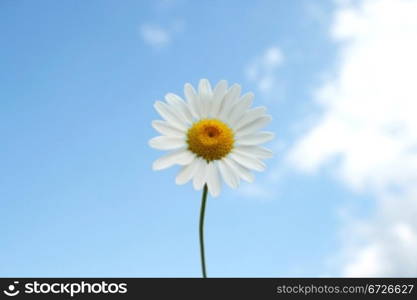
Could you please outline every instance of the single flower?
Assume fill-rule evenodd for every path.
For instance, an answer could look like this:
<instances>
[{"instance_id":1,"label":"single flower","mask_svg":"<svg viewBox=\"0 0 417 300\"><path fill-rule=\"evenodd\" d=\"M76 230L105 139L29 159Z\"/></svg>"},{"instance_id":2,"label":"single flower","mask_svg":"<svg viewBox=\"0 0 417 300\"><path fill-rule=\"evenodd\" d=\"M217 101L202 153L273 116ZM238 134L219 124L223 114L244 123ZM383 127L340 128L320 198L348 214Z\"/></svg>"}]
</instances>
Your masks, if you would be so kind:
<instances>
[{"instance_id":1,"label":"single flower","mask_svg":"<svg viewBox=\"0 0 417 300\"><path fill-rule=\"evenodd\" d=\"M221 188L221 177L231 188L236 188L239 184L241 179L251 182L255 179L251 170L262 171L266 168L262 160L272 156L271 151L258 145L273 139L273 134L269 132L257 132L272 120L266 113L266 107L251 108L254 96L251 92L240 97L241 87L235 83L229 89L225 80L220 81L213 91L207 79L201 79L199 85L198 94L190 84L185 84L184 90L186 101L174 94L170 93L165 96L166 102L157 101L154 106L163 119L151 122L153 126L161 135L150 140L150 147L171 152L155 161L153 165L153 170L161 170L177 164L182 166L176 178L176 184L185 184L192 179L195 190L203 190L200 214L199 231L202 277L207 278L204 244L204 218L208 190L212 196L219 196Z\"/></svg>"},{"instance_id":2,"label":"single flower","mask_svg":"<svg viewBox=\"0 0 417 300\"><path fill-rule=\"evenodd\" d=\"M249 92L241 97L241 85L235 84L228 88L227 81L221 80L213 90L207 78L199 81L198 93L189 82L184 86L185 102L180 96L170 93L165 96L166 102L158 101L153 105L164 120L157 120L152 122L152 126L162 135L151 139L149 143L151 147L161 150L169 150L168 154L155 161L153 165L153 170L161 170L176 165L182 166L176 178L176 184L184 184L191 180L195 189L200 191L205 185L212 196L219 196L221 189L221 178L232 188L236 188L239 184L241 179L252 183L254 179L253 171L263 171L266 166L262 160L272 156L272 152L260 145L272 139L274 135L270 132L258 131L271 121L271 116L267 115L265 106L251 108L254 94Z\"/></svg>"}]
</instances>

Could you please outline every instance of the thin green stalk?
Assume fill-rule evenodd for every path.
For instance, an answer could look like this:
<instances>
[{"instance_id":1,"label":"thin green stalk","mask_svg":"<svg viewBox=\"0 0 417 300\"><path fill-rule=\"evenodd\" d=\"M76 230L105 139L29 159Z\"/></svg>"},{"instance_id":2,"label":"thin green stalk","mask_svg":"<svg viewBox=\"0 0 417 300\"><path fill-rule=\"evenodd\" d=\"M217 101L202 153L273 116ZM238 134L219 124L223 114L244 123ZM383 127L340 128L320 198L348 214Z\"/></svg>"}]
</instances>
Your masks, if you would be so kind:
<instances>
[{"instance_id":1,"label":"thin green stalk","mask_svg":"<svg viewBox=\"0 0 417 300\"><path fill-rule=\"evenodd\" d=\"M205 259L204 240L204 224L205 210L208 190L207 185L205 185L203 191L201 206L200 215L199 230L200 246L201 262L202 272L203 278L207 278L206 269Z\"/></svg>"}]
</instances>

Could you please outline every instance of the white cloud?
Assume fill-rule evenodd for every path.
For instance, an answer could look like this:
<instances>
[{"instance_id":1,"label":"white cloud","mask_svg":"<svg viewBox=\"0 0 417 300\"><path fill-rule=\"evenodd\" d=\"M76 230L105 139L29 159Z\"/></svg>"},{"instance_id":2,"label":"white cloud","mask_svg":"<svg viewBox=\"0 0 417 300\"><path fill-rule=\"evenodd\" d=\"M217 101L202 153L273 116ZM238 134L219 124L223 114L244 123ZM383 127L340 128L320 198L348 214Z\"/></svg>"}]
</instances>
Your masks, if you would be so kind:
<instances>
[{"instance_id":1,"label":"white cloud","mask_svg":"<svg viewBox=\"0 0 417 300\"><path fill-rule=\"evenodd\" d=\"M263 185L259 183L253 183L251 184L243 185L239 188L238 193L240 195L244 197L255 199L262 200L270 199L273 195L273 194L270 189L264 185Z\"/></svg>"},{"instance_id":2,"label":"white cloud","mask_svg":"<svg viewBox=\"0 0 417 300\"><path fill-rule=\"evenodd\" d=\"M416 227L417 223L410 220L406 220L402 221L402 215L394 215L388 212L388 214L380 214L374 219L363 224L347 234L351 235L355 234L360 236L354 237L353 244L346 244L343 256L342 275L350 277L364 276L365 277L385 276L400 277L415 277L417 268L416 252L417 250L417 236Z\"/></svg>"},{"instance_id":3,"label":"white cloud","mask_svg":"<svg viewBox=\"0 0 417 300\"><path fill-rule=\"evenodd\" d=\"M273 46L265 50L263 54L257 57L247 66L246 71L246 76L249 81L255 82L260 92L264 93L268 93L272 91L275 87L279 85L277 74L277 69L280 67L284 60L283 54L279 47Z\"/></svg>"},{"instance_id":4,"label":"white cloud","mask_svg":"<svg viewBox=\"0 0 417 300\"><path fill-rule=\"evenodd\" d=\"M160 48L168 45L171 41L171 35L169 31L157 25L145 24L143 24L140 28L140 32L141 36L145 43L153 47Z\"/></svg>"},{"instance_id":5,"label":"white cloud","mask_svg":"<svg viewBox=\"0 0 417 300\"><path fill-rule=\"evenodd\" d=\"M171 21L168 25L164 26L158 25L154 23L145 23L140 26L140 34L144 42L150 46L154 48L162 48L168 46L173 41L175 37L182 33L185 30L186 24L184 20L180 18L178 18Z\"/></svg>"},{"instance_id":6,"label":"white cloud","mask_svg":"<svg viewBox=\"0 0 417 300\"><path fill-rule=\"evenodd\" d=\"M145 44L157 49L163 48L172 43L175 37L185 31L186 24L185 21L182 17L178 18L172 18L173 12L185 3L185 0L159 0L153 2L152 6L155 10L154 20L167 20L162 23L153 21L140 24L139 32Z\"/></svg>"},{"instance_id":7,"label":"white cloud","mask_svg":"<svg viewBox=\"0 0 417 300\"><path fill-rule=\"evenodd\" d=\"M302 171L313 172L331 162L339 177L354 190L371 192L376 197L376 208L372 217L366 220L348 222L343 252L343 263L339 274L349 276L417 276L417 183L417 16L417 0L362 0L353 4L349 1L341 1L336 12L331 34L333 39L340 43L340 60L333 76L318 90L316 99L323 111L315 126L299 139L290 153L289 160Z\"/></svg>"}]
</instances>

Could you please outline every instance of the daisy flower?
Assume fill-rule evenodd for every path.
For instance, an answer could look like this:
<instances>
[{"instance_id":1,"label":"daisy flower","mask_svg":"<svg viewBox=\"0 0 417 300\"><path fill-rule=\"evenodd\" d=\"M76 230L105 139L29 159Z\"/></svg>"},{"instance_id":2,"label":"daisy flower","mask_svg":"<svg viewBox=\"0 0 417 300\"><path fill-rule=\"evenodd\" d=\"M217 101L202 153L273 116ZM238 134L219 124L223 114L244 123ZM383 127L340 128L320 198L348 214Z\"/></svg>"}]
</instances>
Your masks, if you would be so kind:
<instances>
[{"instance_id":1,"label":"daisy flower","mask_svg":"<svg viewBox=\"0 0 417 300\"><path fill-rule=\"evenodd\" d=\"M207 196L208 190L212 196L219 196L221 189L221 177L231 188L236 188L239 184L241 179L252 183L254 179L253 170L262 171L266 168L262 160L271 157L273 152L259 145L273 139L273 133L258 131L271 121L271 116L267 115L265 107L250 108L255 94L250 93L240 96L241 88L237 83L228 88L227 81L221 80L213 90L207 78L199 81L198 93L190 83L185 84L184 91L186 101L177 95L170 93L165 96L166 102L158 101L153 105L164 120L157 120L152 122L152 126L162 135L153 138L149 141L150 147L171 152L155 161L153 165L153 170L161 170L176 165L182 166L176 178L176 184L184 184L191 180L195 189L203 191L200 214L199 231L201 262L203 278L207 278L204 247L204 219Z\"/></svg>"},{"instance_id":2,"label":"daisy flower","mask_svg":"<svg viewBox=\"0 0 417 300\"><path fill-rule=\"evenodd\" d=\"M271 116L267 115L265 106L251 108L254 96L253 92L241 95L241 85L235 84L228 88L227 81L221 80L213 90L207 78L199 81L198 92L188 82L184 88L185 100L176 94L168 93L165 97L166 102L157 101L154 106L156 110L164 120L153 121L152 126L162 135L153 138L149 141L150 147L171 152L155 161L153 165L153 170L161 170L176 165L182 166L176 178L176 184L184 184L192 180L195 189L200 190L207 186L209 193L216 198L220 193L222 180L232 188L236 188L242 180L253 183L254 177L252 171L263 171L266 166L262 160L272 156L272 152L259 145L272 139L274 135L270 132L258 131L271 121Z\"/></svg>"}]
</instances>

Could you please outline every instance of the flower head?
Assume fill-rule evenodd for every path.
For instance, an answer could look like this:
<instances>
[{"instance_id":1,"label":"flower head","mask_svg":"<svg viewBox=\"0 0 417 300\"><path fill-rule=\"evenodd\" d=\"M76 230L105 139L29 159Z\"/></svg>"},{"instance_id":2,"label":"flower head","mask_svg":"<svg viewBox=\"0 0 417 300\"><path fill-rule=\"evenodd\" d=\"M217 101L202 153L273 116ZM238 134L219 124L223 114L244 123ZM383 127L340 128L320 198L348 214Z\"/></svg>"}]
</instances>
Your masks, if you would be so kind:
<instances>
[{"instance_id":1,"label":"flower head","mask_svg":"<svg viewBox=\"0 0 417 300\"><path fill-rule=\"evenodd\" d=\"M262 171L266 168L262 160L272 156L271 151L258 145L273 139L273 133L258 131L272 120L266 113L266 107L251 108L254 94L250 93L240 96L241 89L239 85L235 84L228 88L226 81L222 80L212 89L207 79L202 79L199 84L198 93L189 83L185 84L184 91L186 101L174 94L170 93L165 96L166 102L158 101L153 105L164 120L157 120L152 122L152 126L162 135L151 139L149 143L151 147L162 150L170 150L168 154L155 161L153 165L153 170L160 170L176 165L182 166L176 178L176 184L184 184L192 180L195 189L200 190L206 184L211 195L216 196L220 194L221 186L221 177L230 187L235 188L239 185L240 179L251 182L255 179L251 170Z\"/></svg>"}]
</instances>

